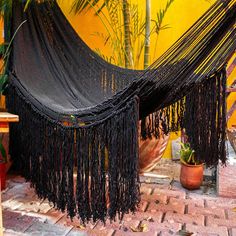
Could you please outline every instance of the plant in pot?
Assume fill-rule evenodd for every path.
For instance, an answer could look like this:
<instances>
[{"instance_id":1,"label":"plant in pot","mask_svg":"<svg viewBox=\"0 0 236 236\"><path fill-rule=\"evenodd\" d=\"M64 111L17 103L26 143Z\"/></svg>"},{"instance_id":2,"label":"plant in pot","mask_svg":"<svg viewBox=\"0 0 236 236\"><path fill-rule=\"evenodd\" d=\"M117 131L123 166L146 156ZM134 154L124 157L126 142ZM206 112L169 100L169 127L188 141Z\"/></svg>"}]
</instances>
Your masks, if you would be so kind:
<instances>
[{"instance_id":1,"label":"plant in pot","mask_svg":"<svg viewBox=\"0 0 236 236\"><path fill-rule=\"evenodd\" d=\"M1 190L5 189L6 185L6 168L7 158L7 154L4 146L2 142L3 138L3 136L1 136L0 139L0 176L1 186Z\"/></svg>"},{"instance_id":2,"label":"plant in pot","mask_svg":"<svg viewBox=\"0 0 236 236\"><path fill-rule=\"evenodd\" d=\"M181 142L180 156L181 168L180 175L180 179L181 185L187 189L191 190L200 188L201 185L203 180L203 172L204 166L203 168L203 163L195 159L195 153L193 149L191 147L189 143L183 143Z\"/></svg>"}]
</instances>

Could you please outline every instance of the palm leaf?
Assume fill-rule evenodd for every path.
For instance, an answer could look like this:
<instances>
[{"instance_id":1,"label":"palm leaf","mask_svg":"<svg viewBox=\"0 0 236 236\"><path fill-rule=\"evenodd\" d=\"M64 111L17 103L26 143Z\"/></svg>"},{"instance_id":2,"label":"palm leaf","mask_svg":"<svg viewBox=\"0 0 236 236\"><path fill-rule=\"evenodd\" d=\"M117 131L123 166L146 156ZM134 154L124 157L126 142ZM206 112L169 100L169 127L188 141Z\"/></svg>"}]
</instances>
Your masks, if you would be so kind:
<instances>
[{"instance_id":1,"label":"palm leaf","mask_svg":"<svg viewBox=\"0 0 236 236\"><path fill-rule=\"evenodd\" d=\"M29 5L32 1L33 0L27 0L26 5L25 3L24 11L26 11Z\"/></svg>"},{"instance_id":2,"label":"palm leaf","mask_svg":"<svg viewBox=\"0 0 236 236\"><path fill-rule=\"evenodd\" d=\"M165 27L168 25L162 26L164 18L165 18L166 14L174 1L175 0L168 0L165 7L163 8L165 9L161 9L157 12L157 16L156 20L151 19L155 24L155 31L157 35L161 32L160 31L171 27Z\"/></svg>"},{"instance_id":3,"label":"palm leaf","mask_svg":"<svg viewBox=\"0 0 236 236\"><path fill-rule=\"evenodd\" d=\"M97 5L99 2L99 0L74 0L74 2L73 2L71 10L74 11L75 14L78 13L80 14L81 13L86 9L88 10L93 7ZM99 14L101 10L105 7L107 1L108 3L108 0L107 0L105 0L101 6L96 12L95 14Z\"/></svg>"}]
</instances>

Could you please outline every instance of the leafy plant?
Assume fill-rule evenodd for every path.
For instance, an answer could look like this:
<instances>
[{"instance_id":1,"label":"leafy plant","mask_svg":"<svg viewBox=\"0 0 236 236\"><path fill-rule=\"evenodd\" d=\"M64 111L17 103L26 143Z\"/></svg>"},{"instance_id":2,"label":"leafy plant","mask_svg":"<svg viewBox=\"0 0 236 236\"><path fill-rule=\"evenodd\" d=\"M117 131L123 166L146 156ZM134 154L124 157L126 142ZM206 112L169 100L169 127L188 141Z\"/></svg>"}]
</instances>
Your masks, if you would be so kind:
<instances>
[{"instance_id":1,"label":"leafy plant","mask_svg":"<svg viewBox=\"0 0 236 236\"><path fill-rule=\"evenodd\" d=\"M100 0L75 0L72 6L72 10L76 13L80 13L87 8L88 10L91 7L93 7L97 5L99 1ZM105 3L110 2L106 0L98 10L97 12L98 14L101 9L102 11L102 9L105 5Z\"/></svg>"},{"instance_id":2,"label":"leafy plant","mask_svg":"<svg viewBox=\"0 0 236 236\"><path fill-rule=\"evenodd\" d=\"M3 133L2 136L0 138L0 151L1 157L0 158L0 162L6 163L7 161L7 155L6 150L2 142L3 138Z\"/></svg>"},{"instance_id":3,"label":"leafy plant","mask_svg":"<svg viewBox=\"0 0 236 236\"><path fill-rule=\"evenodd\" d=\"M164 25L163 24L164 19L168 11L172 4L173 4L174 0L168 0L164 8L159 10L156 15L157 17L156 19L152 19L152 22L154 22L155 26L153 27L152 32L154 31L156 35L155 45L154 50L154 58L156 54L157 43L160 32L160 31L165 30L171 28L168 24Z\"/></svg>"},{"instance_id":4,"label":"leafy plant","mask_svg":"<svg viewBox=\"0 0 236 236\"><path fill-rule=\"evenodd\" d=\"M146 11L144 16L139 12L143 12L138 9L139 4L131 4L131 1L127 0L84 0L74 0L71 10L76 13L81 13L89 9L93 9L95 13L99 18L107 31L102 34L95 31L94 35L103 39L105 45L109 45L112 50L111 57L107 57L102 54L100 50L96 48L95 51L106 60L122 67L140 69L147 68L150 64L150 38L152 34L156 34L156 39L158 38L160 31L170 28L168 25L163 25L163 20L168 10L174 1L175 0L167 0L165 7L157 12L157 19L151 19L151 0L146 0ZM144 55L144 65L140 67L140 60L142 55ZM156 52L157 42L155 39L154 60Z\"/></svg>"},{"instance_id":5,"label":"leafy plant","mask_svg":"<svg viewBox=\"0 0 236 236\"><path fill-rule=\"evenodd\" d=\"M201 164L201 162L195 159L195 152L191 147L189 143L186 143L180 142L181 148L179 152L180 154L180 161L184 164L192 165L196 165Z\"/></svg>"}]
</instances>

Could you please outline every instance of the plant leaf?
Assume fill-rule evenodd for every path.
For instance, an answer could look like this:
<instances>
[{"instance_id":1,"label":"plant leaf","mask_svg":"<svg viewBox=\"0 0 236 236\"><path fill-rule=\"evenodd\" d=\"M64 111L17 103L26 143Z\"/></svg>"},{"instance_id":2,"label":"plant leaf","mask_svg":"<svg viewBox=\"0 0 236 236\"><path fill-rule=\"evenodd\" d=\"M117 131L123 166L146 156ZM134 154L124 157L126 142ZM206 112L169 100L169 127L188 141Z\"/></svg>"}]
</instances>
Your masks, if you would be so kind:
<instances>
[{"instance_id":1,"label":"plant leaf","mask_svg":"<svg viewBox=\"0 0 236 236\"><path fill-rule=\"evenodd\" d=\"M147 232L148 231L148 227L147 224L141 224L140 226L136 227L131 226L130 229L134 232Z\"/></svg>"},{"instance_id":2,"label":"plant leaf","mask_svg":"<svg viewBox=\"0 0 236 236\"><path fill-rule=\"evenodd\" d=\"M0 141L0 151L3 162L5 162L6 164L7 160L7 156L5 148L2 143L2 138Z\"/></svg>"},{"instance_id":3,"label":"plant leaf","mask_svg":"<svg viewBox=\"0 0 236 236\"><path fill-rule=\"evenodd\" d=\"M26 11L28 7L32 0L27 0L26 5L25 3L24 11Z\"/></svg>"}]
</instances>

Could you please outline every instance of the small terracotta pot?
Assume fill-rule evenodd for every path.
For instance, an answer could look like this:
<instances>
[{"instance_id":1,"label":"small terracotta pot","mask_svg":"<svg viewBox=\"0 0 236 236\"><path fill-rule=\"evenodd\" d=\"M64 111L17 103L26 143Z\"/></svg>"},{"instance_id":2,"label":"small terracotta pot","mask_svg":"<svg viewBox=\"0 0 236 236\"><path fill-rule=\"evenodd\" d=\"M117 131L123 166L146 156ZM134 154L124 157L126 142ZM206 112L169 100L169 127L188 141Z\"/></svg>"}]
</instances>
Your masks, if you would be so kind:
<instances>
[{"instance_id":1,"label":"small terracotta pot","mask_svg":"<svg viewBox=\"0 0 236 236\"><path fill-rule=\"evenodd\" d=\"M187 189L191 190L200 188L201 185L203 180L203 164L197 165L189 165L181 163L180 181L183 187L184 187Z\"/></svg>"},{"instance_id":2,"label":"small terracotta pot","mask_svg":"<svg viewBox=\"0 0 236 236\"><path fill-rule=\"evenodd\" d=\"M4 190L6 186L6 163L1 163L0 161L0 174L1 186L1 190Z\"/></svg>"}]
</instances>

